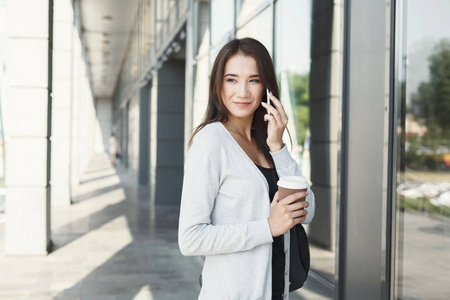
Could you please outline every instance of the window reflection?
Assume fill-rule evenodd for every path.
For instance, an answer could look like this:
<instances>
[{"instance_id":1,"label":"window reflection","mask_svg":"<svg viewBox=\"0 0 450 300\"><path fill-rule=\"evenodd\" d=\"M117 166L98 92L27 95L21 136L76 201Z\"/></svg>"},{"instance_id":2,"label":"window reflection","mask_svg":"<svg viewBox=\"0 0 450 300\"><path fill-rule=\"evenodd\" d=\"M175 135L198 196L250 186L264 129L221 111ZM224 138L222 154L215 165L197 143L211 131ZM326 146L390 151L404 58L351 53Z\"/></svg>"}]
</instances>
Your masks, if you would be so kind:
<instances>
[{"instance_id":1,"label":"window reflection","mask_svg":"<svg viewBox=\"0 0 450 300\"><path fill-rule=\"evenodd\" d=\"M195 77L194 86L193 109L193 128L199 125L204 117L205 109L208 103L208 98L209 89L208 91L209 81L209 57L207 54L197 61L194 71L194 79Z\"/></svg>"},{"instance_id":2,"label":"window reflection","mask_svg":"<svg viewBox=\"0 0 450 300\"><path fill-rule=\"evenodd\" d=\"M272 48L273 50L272 41L272 17L269 9L266 9L258 15L245 25L241 28L238 29L236 34L237 38L251 37L256 39L262 42L272 56Z\"/></svg>"},{"instance_id":3,"label":"window reflection","mask_svg":"<svg viewBox=\"0 0 450 300\"><path fill-rule=\"evenodd\" d=\"M450 292L448 281L450 277L450 120L450 24L448 16L450 9L450 2L445 0L427 1L423 0L405 1L406 29L403 34L405 48L403 56L406 75L402 82L401 104L403 108L399 117L399 150L400 157L397 169L398 182L397 191L399 207L399 220L398 255L399 267L397 281L398 299L448 299Z\"/></svg>"},{"instance_id":4,"label":"window reflection","mask_svg":"<svg viewBox=\"0 0 450 300\"><path fill-rule=\"evenodd\" d=\"M310 182L309 169L304 167L309 164L309 160L302 159L303 155L309 148L309 84L310 62L310 34L311 28L310 9L310 1L301 1L289 0L277 2L276 11L276 32L275 36L277 49L276 54L276 66L278 79L280 83L284 106L288 106L289 117L293 126L290 131L297 134L292 136L294 147L293 151L297 157L298 161L303 164L303 173ZM296 13L287 13L288 11Z\"/></svg>"},{"instance_id":5,"label":"window reflection","mask_svg":"<svg viewBox=\"0 0 450 300\"><path fill-rule=\"evenodd\" d=\"M227 32L231 32L233 30L234 20L234 0L211 0L211 43L214 44L219 41L222 40Z\"/></svg>"},{"instance_id":6,"label":"window reflection","mask_svg":"<svg viewBox=\"0 0 450 300\"><path fill-rule=\"evenodd\" d=\"M197 20L198 24L197 27L197 37L196 35L197 43L197 50L196 54L208 53L209 45L209 41L210 43L209 36L210 35L209 28L209 2L198 2Z\"/></svg>"},{"instance_id":7,"label":"window reflection","mask_svg":"<svg viewBox=\"0 0 450 300\"><path fill-rule=\"evenodd\" d=\"M237 22L238 24L242 22L257 10L260 5L269 1L265 0L237 0L236 3L236 8Z\"/></svg>"},{"instance_id":8,"label":"window reflection","mask_svg":"<svg viewBox=\"0 0 450 300\"><path fill-rule=\"evenodd\" d=\"M323 120L325 115L330 114L328 107L334 105L335 99L323 93L321 95L310 93L310 80L315 79L316 90L320 89L325 90L321 84L317 82L318 78L323 80L321 76L311 77L311 36L312 0L281 0L276 2L275 9L275 58L278 80L280 84L282 101L290 120L288 127L293 141L292 155L302 167L303 174L311 183L311 161L310 156L311 134L311 119ZM330 174L338 171L332 167L332 160L330 159L327 166L315 166L316 174L313 188L316 194L316 199L320 199L321 203L317 204L316 215L312 224L307 226L311 252L311 268L329 281L334 283L335 265L334 241L333 239L335 227L333 221L336 211L333 205L334 199L331 195L336 194L334 188L337 182L332 182ZM336 141L330 141L330 138L324 139L316 133L315 142L328 151L330 157L338 158L335 148ZM317 46L315 57L324 57L319 53L330 53L332 49L323 49ZM323 132L328 129L319 124L315 128L316 132ZM316 40L330 37L317 36ZM334 128L338 128L337 124L329 124ZM330 122L338 118L330 117ZM319 64L317 58L314 65ZM315 109L312 115L313 105L315 105ZM330 76L335 79L336 74ZM321 213L319 209L328 213Z\"/></svg>"}]
</instances>

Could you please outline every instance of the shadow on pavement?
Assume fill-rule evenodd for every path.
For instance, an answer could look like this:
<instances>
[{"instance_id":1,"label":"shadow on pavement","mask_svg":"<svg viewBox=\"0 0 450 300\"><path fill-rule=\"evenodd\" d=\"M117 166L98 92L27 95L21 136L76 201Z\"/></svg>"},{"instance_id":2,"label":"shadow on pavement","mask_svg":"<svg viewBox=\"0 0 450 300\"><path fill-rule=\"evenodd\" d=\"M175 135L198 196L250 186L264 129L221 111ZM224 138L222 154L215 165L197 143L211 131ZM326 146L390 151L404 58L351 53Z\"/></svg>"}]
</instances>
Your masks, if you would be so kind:
<instances>
[{"instance_id":1,"label":"shadow on pavement","mask_svg":"<svg viewBox=\"0 0 450 300\"><path fill-rule=\"evenodd\" d=\"M80 262L86 271L84 276L55 295L52 299L121 299L125 300L138 299L194 299L198 297L199 289L197 280L201 270L200 262L195 258L187 258L181 255L177 242L177 232L179 208L172 206L153 207L150 203L150 192L148 186L139 186L133 178L119 167L116 172L121 183L95 190L81 195L76 199L86 206L91 201L95 211L95 201L104 205L101 209L65 224L54 231L53 238L56 250L50 256L75 248L68 252L81 251L85 259ZM104 163L95 162L99 172L105 171L104 164L109 163L106 157L96 157ZM109 193L117 190L122 191L108 198ZM103 176L96 180L111 179L111 176ZM89 174L95 175L95 169L90 168ZM95 182L92 180L85 180L83 184Z\"/></svg>"}]
</instances>

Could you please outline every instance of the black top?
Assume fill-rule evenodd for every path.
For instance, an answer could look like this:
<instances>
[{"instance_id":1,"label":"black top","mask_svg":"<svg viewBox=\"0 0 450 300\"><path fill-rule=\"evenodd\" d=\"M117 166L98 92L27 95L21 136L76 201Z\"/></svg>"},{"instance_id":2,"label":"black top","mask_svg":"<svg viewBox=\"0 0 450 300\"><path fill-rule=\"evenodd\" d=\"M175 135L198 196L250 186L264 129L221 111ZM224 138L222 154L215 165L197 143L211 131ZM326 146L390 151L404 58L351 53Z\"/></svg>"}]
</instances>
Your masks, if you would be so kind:
<instances>
[{"instance_id":1,"label":"black top","mask_svg":"<svg viewBox=\"0 0 450 300\"><path fill-rule=\"evenodd\" d=\"M272 296L281 296L284 291L284 277L285 263L284 244L284 240L283 235L274 238L274 242L272 244ZM256 165L265 177L268 183L269 187L269 198L272 203L274 195L278 189L276 183L278 180L278 175L270 168L266 168Z\"/></svg>"},{"instance_id":2,"label":"black top","mask_svg":"<svg viewBox=\"0 0 450 300\"><path fill-rule=\"evenodd\" d=\"M290 230L291 243L290 246L290 271L289 278L290 282L289 291L293 291L298 289L303 286L308 274L310 264L309 259L309 248L307 236L302 225L298 224ZM272 246L273 253L272 258L272 297L278 297L284 294L284 275L285 265L284 242L283 234L282 236L275 237ZM274 168L265 168L255 164L267 180L269 187L269 198L272 203L274 195L278 189L277 184L276 184L279 178Z\"/></svg>"}]
</instances>

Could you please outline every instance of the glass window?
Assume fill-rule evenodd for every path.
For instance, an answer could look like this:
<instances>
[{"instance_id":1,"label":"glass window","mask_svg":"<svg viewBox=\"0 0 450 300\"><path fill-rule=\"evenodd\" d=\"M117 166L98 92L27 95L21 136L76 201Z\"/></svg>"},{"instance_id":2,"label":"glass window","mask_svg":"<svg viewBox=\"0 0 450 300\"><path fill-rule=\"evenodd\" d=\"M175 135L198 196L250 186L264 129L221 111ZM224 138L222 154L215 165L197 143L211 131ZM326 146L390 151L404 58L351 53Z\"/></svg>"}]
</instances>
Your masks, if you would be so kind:
<instances>
[{"instance_id":1,"label":"glass window","mask_svg":"<svg viewBox=\"0 0 450 300\"><path fill-rule=\"evenodd\" d=\"M310 158L309 154L310 136L310 94L309 90L310 72L310 55L311 47L310 43L311 21L311 1L307 0L281 0L276 3L275 10L275 36L276 54L275 59L277 76L280 87L281 99L289 118L288 128L291 135L293 146L291 155L302 167L302 171L306 179L311 183L310 172ZM311 262L315 263L314 254L315 249L312 242L310 246L312 257ZM306 224L305 229L308 230Z\"/></svg>"},{"instance_id":2,"label":"glass window","mask_svg":"<svg viewBox=\"0 0 450 300\"><path fill-rule=\"evenodd\" d=\"M197 54L207 53L209 49L209 43L210 39L209 37L210 33L209 28L209 2L198 1L197 18L197 33L196 40L197 44L196 53Z\"/></svg>"},{"instance_id":3,"label":"glass window","mask_svg":"<svg viewBox=\"0 0 450 300\"><path fill-rule=\"evenodd\" d=\"M193 110L193 128L197 127L202 121L208 104L209 92L209 57L207 54L197 61L194 71L194 85Z\"/></svg>"},{"instance_id":4,"label":"glass window","mask_svg":"<svg viewBox=\"0 0 450 300\"><path fill-rule=\"evenodd\" d=\"M273 23L271 14L269 9L270 8L266 9L237 31L236 36L238 38L251 37L256 39L262 42L272 56L273 51L272 32L272 23Z\"/></svg>"},{"instance_id":5,"label":"glass window","mask_svg":"<svg viewBox=\"0 0 450 300\"><path fill-rule=\"evenodd\" d=\"M216 58L221 49L225 46L224 45L230 41L230 39L224 39L214 47L210 48L209 55L209 61L210 73L212 69Z\"/></svg>"},{"instance_id":6,"label":"glass window","mask_svg":"<svg viewBox=\"0 0 450 300\"><path fill-rule=\"evenodd\" d=\"M156 34L159 35L162 27L163 26L163 22L162 22L164 17L163 10L163 1L161 0L154 0L157 2L155 3L156 9L156 13L157 17L156 24Z\"/></svg>"},{"instance_id":7,"label":"glass window","mask_svg":"<svg viewBox=\"0 0 450 300\"><path fill-rule=\"evenodd\" d=\"M277 50L275 59L277 74L281 89L284 105L288 107L288 111L291 115L289 118L293 127L290 131L297 134L291 136L294 146L294 151L299 161L301 162L309 125L309 84L310 62L310 33L311 29L310 8L310 1L283 0L278 2L276 8L276 32L275 37ZM303 171L305 176L309 179L309 171L303 164ZM290 13L286 14L286 10L295 11L295 15Z\"/></svg>"},{"instance_id":8,"label":"glass window","mask_svg":"<svg viewBox=\"0 0 450 300\"><path fill-rule=\"evenodd\" d=\"M256 12L260 6L261 5L267 3L267 5L269 1L265 0L236 0L236 9L237 23L245 22L246 19L249 18L252 14Z\"/></svg>"},{"instance_id":9,"label":"glass window","mask_svg":"<svg viewBox=\"0 0 450 300\"><path fill-rule=\"evenodd\" d=\"M450 116L450 2L446 0L427 1L423 0L405 0L401 14L404 19L403 28L400 37L403 48L399 63L403 65L399 76L398 121L398 140L396 173L397 183L396 191L397 201L397 267L396 281L397 299L448 299L450 294L449 282L450 276Z\"/></svg>"},{"instance_id":10,"label":"glass window","mask_svg":"<svg viewBox=\"0 0 450 300\"><path fill-rule=\"evenodd\" d=\"M234 0L211 0L211 39L212 45L222 40L227 32L231 32L233 30L234 20Z\"/></svg>"},{"instance_id":11,"label":"glass window","mask_svg":"<svg viewBox=\"0 0 450 300\"><path fill-rule=\"evenodd\" d=\"M275 3L275 59L277 75L281 90L281 100L289 116L288 128L293 142L292 155L302 167L303 174L311 184L317 200L315 217L312 223L306 226L310 243L312 269L331 284L335 282L335 260L337 204L337 186L338 134L340 119L338 105L340 94L341 77L335 65L341 65L341 52L330 40L337 41L341 38L341 10L337 5L312 13L312 0L280 0ZM310 38L313 31L312 22L316 23L313 39Z\"/></svg>"}]
</instances>

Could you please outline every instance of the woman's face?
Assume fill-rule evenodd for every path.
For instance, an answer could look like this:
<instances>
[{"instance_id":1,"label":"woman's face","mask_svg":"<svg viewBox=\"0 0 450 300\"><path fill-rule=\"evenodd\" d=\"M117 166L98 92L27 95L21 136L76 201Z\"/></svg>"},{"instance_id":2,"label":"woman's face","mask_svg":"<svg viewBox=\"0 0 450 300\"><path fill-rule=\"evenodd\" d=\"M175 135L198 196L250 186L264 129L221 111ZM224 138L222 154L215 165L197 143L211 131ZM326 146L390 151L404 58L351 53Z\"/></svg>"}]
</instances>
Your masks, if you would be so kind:
<instances>
[{"instance_id":1,"label":"woman's face","mask_svg":"<svg viewBox=\"0 0 450 300\"><path fill-rule=\"evenodd\" d=\"M226 63L221 94L222 100L229 112L229 117L246 118L252 119L255 111L260 105L262 98L263 98L264 88L260 80L260 74L255 59L250 56L245 56L241 54L236 54L229 59Z\"/></svg>"}]
</instances>

